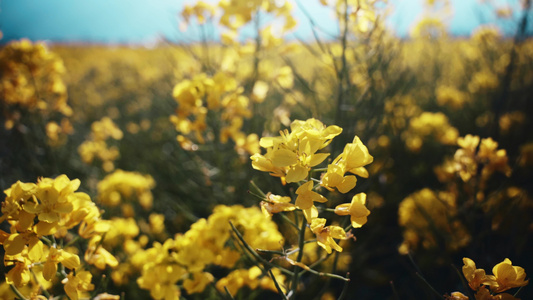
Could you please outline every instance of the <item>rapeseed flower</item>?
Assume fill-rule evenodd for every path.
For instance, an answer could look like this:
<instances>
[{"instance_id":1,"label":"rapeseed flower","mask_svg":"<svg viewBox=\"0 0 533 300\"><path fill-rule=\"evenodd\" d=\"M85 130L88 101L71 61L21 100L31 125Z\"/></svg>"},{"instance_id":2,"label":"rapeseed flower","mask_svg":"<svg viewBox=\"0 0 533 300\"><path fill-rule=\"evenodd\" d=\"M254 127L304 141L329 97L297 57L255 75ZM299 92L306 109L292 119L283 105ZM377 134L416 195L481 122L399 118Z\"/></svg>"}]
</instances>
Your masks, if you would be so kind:
<instances>
[{"instance_id":1,"label":"rapeseed flower","mask_svg":"<svg viewBox=\"0 0 533 300\"><path fill-rule=\"evenodd\" d=\"M326 226L326 219L322 218L314 218L310 225L311 231L316 234L317 240L317 244L326 250L328 254L332 252L332 248L333 249L341 253L343 249L336 243L334 239L346 239L346 234L343 228L334 225Z\"/></svg>"},{"instance_id":2,"label":"rapeseed flower","mask_svg":"<svg viewBox=\"0 0 533 300\"><path fill-rule=\"evenodd\" d=\"M92 274L88 271L79 271L77 272L70 272L67 276L62 282L64 286L65 291L69 298L73 300L78 300L82 294L82 293L93 290L94 286L91 282L92 278Z\"/></svg>"},{"instance_id":3,"label":"rapeseed flower","mask_svg":"<svg viewBox=\"0 0 533 300\"><path fill-rule=\"evenodd\" d=\"M499 293L515 287L520 287L524 286L528 284L529 280L525 280L526 275L525 270L521 267L517 266L513 266L511 261L507 257L504 261L494 266L492 270L493 274L488 276L490 288L494 293Z\"/></svg>"},{"instance_id":4,"label":"rapeseed flower","mask_svg":"<svg viewBox=\"0 0 533 300\"><path fill-rule=\"evenodd\" d=\"M464 275L471 289L476 291L475 298L477 300L484 300L507 299L512 300L516 298L510 294L501 293L509 289L524 286L528 284L529 280L525 280L526 274L523 268L517 266L513 266L511 261L507 258L502 262L494 266L492 270L494 275L487 275L483 269L477 269L473 260L467 257L463 258L464 265L462 269ZM469 299L461 293L456 292L456 298L451 299Z\"/></svg>"},{"instance_id":5,"label":"rapeseed flower","mask_svg":"<svg viewBox=\"0 0 533 300\"><path fill-rule=\"evenodd\" d=\"M288 183L301 181L306 178L311 167L317 166L325 160L329 155L329 153L317 153L317 151L327 146L333 138L342 132L341 128L337 126L327 126L315 119L309 119L305 121L296 120L291 123L291 133L287 130L279 132L281 135L277 137L263 137L259 142L261 147L266 148L267 152L265 155L255 154L251 157L253 168L262 171L270 172L270 175L280 178Z\"/></svg>"},{"instance_id":6,"label":"rapeseed flower","mask_svg":"<svg viewBox=\"0 0 533 300\"><path fill-rule=\"evenodd\" d=\"M265 201L261 201L260 205L262 211L265 216L271 217L274 213L278 213L284 211L292 211L296 209L295 205L291 203L291 197L275 195L271 193L267 193Z\"/></svg>"},{"instance_id":7,"label":"rapeseed flower","mask_svg":"<svg viewBox=\"0 0 533 300\"><path fill-rule=\"evenodd\" d=\"M326 174L322 177L321 184L323 186L329 190L333 190L333 188L337 188L342 193L346 193L355 187L357 180L354 175L345 176L347 172L366 178L369 176L368 172L364 167L372 162L373 158L369 153L367 148L361 141L359 137L355 136L353 142L346 145L342 153L329 165Z\"/></svg>"},{"instance_id":8,"label":"rapeseed flower","mask_svg":"<svg viewBox=\"0 0 533 300\"><path fill-rule=\"evenodd\" d=\"M366 193L360 193L352 197L351 203L342 204L337 206L335 209L335 213L342 216L345 215L350 215L351 223L353 228L359 228L363 226L367 221L367 217L371 212L365 207L366 199Z\"/></svg>"}]
</instances>

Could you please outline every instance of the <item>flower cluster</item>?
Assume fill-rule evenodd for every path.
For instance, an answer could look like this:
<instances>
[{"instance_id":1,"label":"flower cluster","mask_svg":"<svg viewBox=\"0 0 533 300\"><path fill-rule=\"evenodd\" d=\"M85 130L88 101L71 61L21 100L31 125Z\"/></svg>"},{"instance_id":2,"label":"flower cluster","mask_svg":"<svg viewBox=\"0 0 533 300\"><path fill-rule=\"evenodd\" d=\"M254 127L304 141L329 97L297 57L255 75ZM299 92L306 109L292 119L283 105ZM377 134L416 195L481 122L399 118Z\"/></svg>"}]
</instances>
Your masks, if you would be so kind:
<instances>
[{"instance_id":1,"label":"flower cluster","mask_svg":"<svg viewBox=\"0 0 533 300\"><path fill-rule=\"evenodd\" d=\"M190 80L185 80L174 86L173 96L178 104L174 115L169 118L179 133L177 139L183 149L190 150L198 149L197 143L204 144L207 140L225 143L230 139L235 143L235 147L238 152L252 154L259 151L257 143L257 134L246 135L242 130L245 120L251 117L250 99L243 94L244 89L238 86L235 79L221 72L211 78L204 74L198 75ZM211 115L215 113L220 114L213 120L209 119Z\"/></svg>"},{"instance_id":2,"label":"flower cluster","mask_svg":"<svg viewBox=\"0 0 533 300\"><path fill-rule=\"evenodd\" d=\"M116 140L122 139L123 133L112 120L110 117L105 117L100 120L93 122L91 126L91 134L89 138L78 147L78 151L83 162L90 165L97 157L102 163L102 168L107 172L111 172L115 167L113 162L118 158L120 154L119 149L115 146L108 147L107 140L110 138Z\"/></svg>"},{"instance_id":3,"label":"flower cluster","mask_svg":"<svg viewBox=\"0 0 533 300\"><path fill-rule=\"evenodd\" d=\"M459 134L457 129L450 125L449 121L446 115L440 112L435 113L429 112L424 112L417 117L411 119L408 130L402 135L409 150L416 152L420 150L423 144L425 137L432 136L439 142L446 145L454 144Z\"/></svg>"},{"instance_id":4,"label":"flower cluster","mask_svg":"<svg viewBox=\"0 0 533 300\"><path fill-rule=\"evenodd\" d=\"M202 1L198 1L192 5L185 5L181 13L184 20L183 27L187 26L193 17L196 18L198 24L205 24L207 20L213 20L219 12L219 24L226 30L221 33L221 40L227 44L235 44L237 40L239 30L245 25L250 23L255 16L260 13L272 15L276 16L277 20L284 19L276 24L284 24L279 30L281 34L291 30L297 25L296 19L292 15L292 5L290 1L258 0L250 1L228 0L219 1L217 5L212 5ZM269 37L273 38L271 24L261 29L262 40L266 41L265 45L268 44ZM281 44L281 38L278 37L279 42L276 44Z\"/></svg>"},{"instance_id":5,"label":"flower cluster","mask_svg":"<svg viewBox=\"0 0 533 300\"><path fill-rule=\"evenodd\" d=\"M470 237L464 225L456 219L457 211L456 197L453 193L445 192L436 193L428 188L425 188L414 193L403 199L399 206L398 210L399 218L398 222L404 229L403 235L404 240L399 249L400 253L405 254L421 245L426 249L444 245L451 250L455 250L465 246L470 242Z\"/></svg>"},{"instance_id":6,"label":"flower cluster","mask_svg":"<svg viewBox=\"0 0 533 300\"><path fill-rule=\"evenodd\" d=\"M19 41L11 42L0 50L0 85L1 105L7 118L4 126L9 129L13 127L20 118L23 109L31 112L36 111L47 115L56 112L68 117L72 114L72 110L67 103L67 90L62 78L65 70L62 60L56 55L48 50L43 43L33 43L25 38Z\"/></svg>"},{"instance_id":7,"label":"flower cluster","mask_svg":"<svg viewBox=\"0 0 533 300\"><path fill-rule=\"evenodd\" d=\"M525 270L521 267L513 266L511 261L507 258L502 262L495 265L492 270L493 275L486 275L485 270L476 268L476 264L472 259L465 257L463 259L464 265L462 269L463 274L468 282L469 287L475 292L475 299L480 300L485 299L489 300L506 299L512 300L517 298L508 293L502 293L512 288L522 287L528 284L529 280L525 280L526 275ZM452 300L468 300L469 298L461 292L453 292L449 298Z\"/></svg>"},{"instance_id":8,"label":"flower cluster","mask_svg":"<svg viewBox=\"0 0 533 300\"><path fill-rule=\"evenodd\" d=\"M150 210L153 204L153 197L151 191L155 186L155 180L149 175L143 175L137 172L132 172L124 171L119 169L108 175L98 183L98 201L102 204L108 206L117 206L122 203L135 197L143 209Z\"/></svg>"},{"instance_id":9,"label":"flower cluster","mask_svg":"<svg viewBox=\"0 0 533 300\"><path fill-rule=\"evenodd\" d=\"M468 182L474 178L478 181L479 187L479 191L477 196L478 200L482 200L484 196L483 192L486 188L487 182L492 175L496 172L500 172L509 177L512 171L508 163L508 157L505 149L498 149L498 143L491 138L480 139L480 137L468 134L464 137L457 138L457 144L460 148L456 151L452 160L448 159L440 166L435 169L438 178L444 182L448 181L457 175L461 178L463 182Z\"/></svg>"},{"instance_id":10,"label":"flower cluster","mask_svg":"<svg viewBox=\"0 0 533 300\"><path fill-rule=\"evenodd\" d=\"M355 187L357 180L355 176L368 177L368 173L364 166L372 162L373 158L358 137L354 138L353 142L346 145L342 153L330 163L316 185L311 176L313 168L319 165L328 157L330 153L317 152L331 143L332 139L342 133L342 128L335 126L326 126L317 119L309 119L305 121L296 120L291 123L291 130L280 131L281 136L275 137L263 137L259 142L262 147L266 148L266 154L256 154L251 157L253 168L265 172L269 172L271 176L280 177L283 183L298 183L299 185L295 192L297 196L293 204L290 198L271 194L267 194L261 204L263 211L266 215L298 209L302 211L312 231L317 236L317 243L329 253L334 249L339 252L343 249L336 243L334 239L346 239L346 234L343 228L335 225L325 226L327 219L318 217L318 210L314 202L324 203L329 200L319 193L315 189L320 186L332 191L336 189L342 193L347 193ZM370 211L365 207L366 195L362 193L354 196L350 204L342 204L336 207L334 212L339 215L350 215L352 228L358 228L365 224Z\"/></svg>"},{"instance_id":11,"label":"flower cluster","mask_svg":"<svg viewBox=\"0 0 533 300\"><path fill-rule=\"evenodd\" d=\"M201 293L207 285L215 280L214 276L208 271L211 266L216 266L228 269L235 268L241 258L241 254L235 246L231 243L232 237L230 222L241 231L244 239L251 247L255 248L275 250L283 244L283 237L279 232L275 223L266 217L255 207L247 208L237 205L231 207L221 205L216 207L207 219L201 219L194 223L188 231L183 234L176 235L174 239L168 239L163 244L155 243L152 248L135 253L131 259L133 263L141 267L142 274L137 281L141 288L149 290L151 295L154 299L177 299L182 292L175 283L181 282L187 294ZM234 295L239 288L245 285L255 288L259 286L276 291L273 282L258 266L250 269L236 269L217 281L216 286L223 294L226 287ZM279 282L283 282L283 276L276 271Z\"/></svg>"},{"instance_id":12,"label":"flower cluster","mask_svg":"<svg viewBox=\"0 0 533 300\"><path fill-rule=\"evenodd\" d=\"M40 178L36 184L30 183L17 182L4 192L7 196L2 204L2 211L1 222L6 221L10 226L10 232L0 231L0 242L4 248L5 253L4 264L10 269L6 276L6 282L17 288L29 285L35 287L50 288L58 275L62 278L61 282L64 286L64 290L70 299L78 299L83 293L93 290L94 286L91 282L92 274L85 270L85 264L103 268L107 265L112 267L117 265L116 259L100 245L103 235L109 228L109 224L101 219L99 210L86 193L76 191L80 185L80 180L70 180L65 174L54 179L50 178ZM77 228L79 237L89 241L83 259L83 264L78 254L78 250L72 246L76 241L75 235L71 231Z\"/></svg>"}]
</instances>

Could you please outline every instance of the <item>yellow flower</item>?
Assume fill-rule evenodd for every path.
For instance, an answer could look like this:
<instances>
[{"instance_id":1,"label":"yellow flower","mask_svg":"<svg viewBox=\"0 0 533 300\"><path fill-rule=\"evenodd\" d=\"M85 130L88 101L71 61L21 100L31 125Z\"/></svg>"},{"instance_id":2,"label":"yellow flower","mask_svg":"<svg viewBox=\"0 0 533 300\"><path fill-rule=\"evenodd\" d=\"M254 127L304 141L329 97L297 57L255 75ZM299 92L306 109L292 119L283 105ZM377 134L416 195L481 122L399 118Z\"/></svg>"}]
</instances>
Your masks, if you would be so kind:
<instances>
[{"instance_id":1,"label":"yellow flower","mask_svg":"<svg viewBox=\"0 0 533 300\"><path fill-rule=\"evenodd\" d=\"M288 182L297 182L305 180L311 167L316 166L324 161L329 155L329 153L315 153L319 150L327 146L333 138L342 132L341 128L337 126L327 126L315 119L309 119L305 121L296 120L291 123L291 133L287 130L280 132L282 136L274 137L263 137L260 141L260 146L267 149L267 152L264 156L260 154L256 154L251 157L253 169L270 172L272 176L280 177Z\"/></svg>"},{"instance_id":2,"label":"yellow flower","mask_svg":"<svg viewBox=\"0 0 533 300\"><path fill-rule=\"evenodd\" d=\"M266 196L266 201L261 201L260 206L261 204L261 209L264 215L270 217L275 213L278 213L284 211L291 211L295 210L296 206L291 203L291 199L290 197L275 195L269 192Z\"/></svg>"},{"instance_id":3,"label":"yellow flower","mask_svg":"<svg viewBox=\"0 0 533 300\"><path fill-rule=\"evenodd\" d=\"M352 227L355 228L359 228L363 226L367 221L367 216L371 213L365 206L366 200L366 193L360 193L352 197L351 203L342 204L337 206L335 209L335 213L339 215L350 215Z\"/></svg>"},{"instance_id":4,"label":"yellow flower","mask_svg":"<svg viewBox=\"0 0 533 300\"><path fill-rule=\"evenodd\" d=\"M6 281L8 284L12 284L18 287L25 286L30 281L31 275L29 268L31 261L30 261L22 255L18 254L18 255L11 257L7 256L4 258L6 262L6 266L15 265L6 275Z\"/></svg>"},{"instance_id":5,"label":"yellow flower","mask_svg":"<svg viewBox=\"0 0 533 300\"><path fill-rule=\"evenodd\" d=\"M529 280L525 280L526 275L525 270L521 267L513 266L511 261L506 257L504 261L494 266L492 270L494 276L486 276L492 281L489 283L491 290L495 293L499 293L507 290L511 288L520 287L524 286L528 284Z\"/></svg>"},{"instance_id":6,"label":"yellow flower","mask_svg":"<svg viewBox=\"0 0 533 300\"><path fill-rule=\"evenodd\" d=\"M503 293L494 295L484 286L482 286L476 293L475 295L475 299L478 300L521 300L517 298L516 298L510 294L506 293Z\"/></svg>"},{"instance_id":7,"label":"yellow flower","mask_svg":"<svg viewBox=\"0 0 533 300\"><path fill-rule=\"evenodd\" d=\"M180 290L176 284L186 273L185 269L176 264L160 264L153 266L150 263L143 268L143 275L137 279L137 282L141 288L150 290L150 294L154 299L177 300L179 299L181 294Z\"/></svg>"},{"instance_id":8,"label":"yellow flower","mask_svg":"<svg viewBox=\"0 0 533 300\"><path fill-rule=\"evenodd\" d=\"M0 222L8 218L19 221L19 230L23 230L28 229L30 225L33 225L33 220L35 215L25 212L22 208L22 204L32 197L37 187L34 183L25 183L18 181L9 188L4 191L7 196L2 204L1 209L3 215L0 218Z\"/></svg>"},{"instance_id":9,"label":"yellow flower","mask_svg":"<svg viewBox=\"0 0 533 300\"><path fill-rule=\"evenodd\" d=\"M321 185L327 189L333 191L333 188L337 188L340 193L346 193L353 189L356 185L357 179L354 175L343 176L345 175L345 170L341 166L330 164L326 173L322 178Z\"/></svg>"},{"instance_id":10,"label":"yellow flower","mask_svg":"<svg viewBox=\"0 0 533 300\"><path fill-rule=\"evenodd\" d=\"M58 249L54 247L50 247L47 259L44 264L43 275L44 279L50 281L56 275L57 269L57 264L62 263L66 268L71 269L77 269L80 265L80 261L79 257L75 254L70 253L67 251L62 249Z\"/></svg>"},{"instance_id":11,"label":"yellow flower","mask_svg":"<svg viewBox=\"0 0 533 300\"><path fill-rule=\"evenodd\" d=\"M452 300L469 300L469 298L465 295L460 292L452 292L449 298L447 298L445 299Z\"/></svg>"},{"instance_id":12,"label":"yellow flower","mask_svg":"<svg viewBox=\"0 0 533 300\"><path fill-rule=\"evenodd\" d=\"M34 261L39 261L43 254L43 243L39 239L36 233L30 231L22 233L14 233L9 236L3 243L6 255L16 255L22 253L26 245L28 245L28 258Z\"/></svg>"},{"instance_id":13,"label":"yellow flower","mask_svg":"<svg viewBox=\"0 0 533 300\"><path fill-rule=\"evenodd\" d=\"M342 248L336 243L334 239L346 239L346 234L343 228L334 225L328 226L324 226L327 220L323 218L316 218L312 220L310 227L313 233L315 233L317 237L317 244L326 250L328 254L332 252L332 248L338 252L342 252Z\"/></svg>"},{"instance_id":14,"label":"yellow flower","mask_svg":"<svg viewBox=\"0 0 533 300\"><path fill-rule=\"evenodd\" d=\"M272 284L262 282L262 271L256 266L249 269L238 269L231 272L225 277L217 281L216 287L219 291L224 292L226 288L233 297L241 287L247 286L253 290L260 286L263 288L271 289Z\"/></svg>"},{"instance_id":15,"label":"yellow flower","mask_svg":"<svg viewBox=\"0 0 533 300\"><path fill-rule=\"evenodd\" d=\"M313 186L313 181L308 181L299 187L296 191L297 197L295 203L296 207L303 210L307 220L309 224L313 218L318 214L312 212L317 210L313 203L318 202L323 203L329 201L325 197L313 191L312 192Z\"/></svg>"},{"instance_id":16,"label":"yellow flower","mask_svg":"<svg viewBox=\"0 0 533 300\"><path fill-rule=\"evenodd\" d=\"M80 293L90 291L94 289L94 285L91 283L92 275L89 271L80 271L74 272L69 273L65 279L61 282L64 284L64 289L66 293L71 300L78 300L80 296Z\"/></svg>"},{"instance_id":17,"label":"yellow flower","mask_svg":"<svg viewBox=\"0 0 533 300\"><path fill-rule=\"evenodd\" d=\"M188 278L184 280L183 285L188 294L199 293L203 292L206 286L210 283L214 281L214 276L207 272L198 272L200 273L195 273L192 275L193 279Z\"/></svg>"},{"instance_id":18,"label":"yellow flower","mask_svg":"<svg viewBox=\"0 0 533 300\"><path fill-rule=\"evenodd\" d=\"M353 142L346 145L342 153L328 166L328 170L321 180L321 185L329 190L333 190L333 188L337 188L342 193L346 193L355 187L357 180L355 176L351 175L345 176L347 172L366 178L369 176L368 172L364 167L372 162L373 158L369 153L367 148L361 141L359 137L355 136Z\"/></svg>"},{"instance_id":19,"label":"yellow flower","mask_svg":"<svg viewBox=\"0 0 533 300\"><path fill-rule=\"evenodd\" d=\"M100 269L105 269L106 265L108 265L113 268L118 265L118 260L109 252L100 245L101 237L99 236L94 236L89 242L89 244L84 256L86 262L95 266Z\"/></svg>"},{"instance_id":20,"label":"yellow flower","mask_svg":"<svg viewBox=\"0 0 533 300\"><path fill-rule=\"evenodd\" d=\"M58 223L61 218L61 214L67 214L73 211L73 202L81 193L74 193L80 185L80 181L77 179L71 180L65 175L59 175L56 179L46 178L42 178L38 181L35 193L30 200L23 205L24 210L30 213L38 215L39 220L49 223Z\"/></svg>"},{"instance_id":21,"label":"yellow flower","mask_svg":"<svg viewBox=\"0 0 533 300\"><path fill-rule=\"evenodd\" d=\"M103 204L111 206L116 206L125 200L129 200L133 198L137 200L143 209L147 210L151 208L153 203L153 197L151 191L155 186L155 181L150 175L146 175L136 172L123 171L119 169L108 175L98 183L98 198Z\"/></svg>"},{"instance_id":22,"label":"yellow flower","mask_svg":"<svg viewBox=\"0 0 533 300\"><path fill-rule=\"evenodd\" d=\"M470 286L473 290L478 290L478 289L487 279L487 277L485 273L485 270L481 269L476 269L476 266L473 260L469 259L471 258L463 258L464 265L462 268L463 273Z\"/></svg>"}]
</instances>

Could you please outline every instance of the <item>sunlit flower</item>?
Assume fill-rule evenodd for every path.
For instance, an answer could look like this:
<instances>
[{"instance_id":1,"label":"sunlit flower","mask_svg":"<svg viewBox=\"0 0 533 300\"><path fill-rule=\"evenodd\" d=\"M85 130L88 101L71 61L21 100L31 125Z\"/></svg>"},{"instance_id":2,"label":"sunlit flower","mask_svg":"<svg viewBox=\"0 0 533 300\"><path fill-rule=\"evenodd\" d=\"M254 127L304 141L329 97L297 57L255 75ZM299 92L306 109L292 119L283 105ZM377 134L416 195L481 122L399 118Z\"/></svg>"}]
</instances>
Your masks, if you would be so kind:
<instances>
[{"instance_id":1,"label":"sunlit flower","mask_svg":"<svg viewBox=\"0 0 533 300\"><path fill-rule=\"evenodd\" d=\"M327 253L331 253L333 249L341 253L343 249L336 243L334 239L346 239L346 234L343 228L334 225L326 226L326 219L322 218L316 218L312 220L310 225L311 231L316 234L317 240L317 244L326 250Z\"/></svg>"},{"instance_id":2,"label":"sunlit flower","mask_svg":"<svg viewBox=\"0 0 533 300\"><path fill-rule=\"evenodd\" d=\"M335 213L338 215L350 215L352 227L355 228L359 228L363 226L367 221L367 217L371 212L365 207L366 199L366 193L360 193L353 196L351 203L342 204L337 206L335 209Z\"/></svg>"}]
</instances>

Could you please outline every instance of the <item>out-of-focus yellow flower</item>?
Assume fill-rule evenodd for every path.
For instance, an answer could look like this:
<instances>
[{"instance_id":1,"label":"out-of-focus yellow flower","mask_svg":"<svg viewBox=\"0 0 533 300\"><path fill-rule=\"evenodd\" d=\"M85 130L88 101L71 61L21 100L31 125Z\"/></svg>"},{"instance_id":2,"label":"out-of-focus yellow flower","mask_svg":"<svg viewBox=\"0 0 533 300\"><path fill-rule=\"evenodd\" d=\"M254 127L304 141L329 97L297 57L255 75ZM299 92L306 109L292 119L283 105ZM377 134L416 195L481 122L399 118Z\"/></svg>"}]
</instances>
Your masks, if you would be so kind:
<instances>
[{"instance_id":1,"label":"out-of-focus yellow flower","mask_svg":"<svg viewBox=\"0 0 533 300\"><path fill-rule=\"evenodd\" d=\"M527 166L533 166L533 141L529 143L523 144L520 148L520 155L519 164L524 167Z\"/></svg>"},{"instance_id":2,"label":"out-of-focus yellow flower","mask_svg":"<svg viewBox=\"0 0 533 300\"><path fill-rule=\"evenodd\" d=\"M205 24L206 20L212 18L215 14L215 7L212 5L203 1L197 1L192 5L184 5L181 15L184 18L186 23L191 23L191 17L196 17L198 24Z\"/></svg>"},{"instance_id":3,"label":"out-of-focus yellow flower","mask_svg":"<svg viewBox=\"0 0 533 300\"><path fill-rule=\"evenodd\" d=\"M468 97L467 94L460 91L452 86L440 85L436 90L437 103L442 106L448 105L454 109L458 109L462 108Z\"/></svg>"},{"instance_id":4,"label":"out-of-focus yellow flower","mask_svg":"<svg viewBox=\"0 0 533 300\"><path fill-rule=\"evenodd\" d=\"M121 297L118 295L114 295L106 293L100 293L102 294L98 294L95 298L94 296L94 300L120 300Z\"/></svg>"},{"instance_id":5,"label":"out-of-focus yellow flower","mask_svg":"<svg viewBox=\"0 0 533 300\"><path fill-rule=\"evenodd\" d=\"M120 170L116 170L116 171L106 176L103 180L98 183L98 199L103 205L116 206L126 200L131 200L134 196L144 210L148 210L152 207L153 197L151 191L155 185L154 179L149 175L144 175L137 172L132 172Z\"/></svg>"},{"instance_id":6,"label":"out-of-focus yellow flower","mask_svg":"<svg viewBox=\"0 0 533 300\"><path fill-rule=\"evenodd\" d=\"M31 112L38 112L48 117L55 113L59 113L66 117L72 115L72 109L68 106L66 89L62 79L65 70L62 60L55 54L49 51L43 43L33 43L25 38L19 41L12 41L0 50L0 92L2 96L0 104L4 109L7 119L4 125L9 129L13 127L15 123L19 121L21 114L21 109Z\"/></svg>"},{"instance_id":7,"label":"out-of-focus yellow flower","mask_svg":"<svg viewBox=\"0 0 533 300\"><path fill-rule=\"evenodd\" d=\"M293 87L294 83L294 77L292 69L288 66L284 66L279 69L278 74L276 78L276 80L281 87L287 89L289 89Z\"/></svg>"},{"instance_id":8,"label":"out-of-focus yellow flower","mask_svg":"<svg viewBox=\"0 0 533 300\"><path fill-rule=\"evenodd\" d=\"M468 182L477 172L477 163L475 159L475 152L479 143L480 139L479 137L468 134L464 138L460 136L457 140L457 144L462 148L457 150L454 156L454 160L458 165L455 169L459 170L459 174L463 181Z\"/></svg>"},{"instance_id":9,"label":"out-of-focus yellow flower","mask_svg":"<svg viewBox=\"0 0 533 300\"><path fill-rule=\"evenodd\" d=\"M438 38L446 36L446 29L444 25L440 19L432 17L426 17L420 21L413 29L410 35L414 38L422 38L426 39L431 38Z\"/></svg>"},{"instance_id":10,"label":"out-of-focus yellow flower","mask_svg":"<svg viewBox=\"0 0 533 300\"><path fill-rule=\"evenodd\" d=\"M117 140L122 139L123 133L113 121L109 117L105 117L98 121L93 122L91 126L91 133L90 138L82 143L78 148L78 152L83 162L90 165L96 157L102 162L103 171L109 172L114 169L113 161L117 159L120 154L118 149L115 145L109 148L106 141L110 138Z\"/></svg>"},{"instance_id":11,"label":"out-of-focus yellow flower","mask_svg":"<svg viewBox=\"0 0 533 300\"><path fill-rule=\"evenodd\" d=\"M501 34L496 26L484 25L480 26L474 30L471 36L471 40L478 44L486 45L490 45L495 43L496 42L501 38Z\"/></svg>"},{"instance_id":12,"label":"out-of-focus yellow flower","mask_svg":"<svg viewBox=\"0 0 533 300\"><path fill-rule=\"evenodd\" d=\"M260 103L264 101L268 92L269 88L268 84L265 82L260 80L255 82L252 92L252 98L255 102Z\"/></svg>"},{"instance_id":13,"label":"out-of-focus yellow flower","mask_svg":"<svg viewBox=\"0 0 533 300\"><path fill-rule=\"evenodd\" d=\"M336 243L334 239L346 239L346 234L343 228L334 225L326 226L326 219L322 218L314 218L311 223L310 227L312 232L316 234L317 240L317 244L324 248L328 254L332 252L332 248L333 249L341 253L343 249Z\"/></svg>"},{"instance_id":14,"label":"out-of-focus yellow flower","mask_svg":"<svg viewBox=\"0 0 533 300\"><path fill-rule=\"evenodd\" d=\"M355 228L359 228L363 226L367 221L367 217L371 212L365 207L366 199L366 193L360 193L353 196L351 203L342 204L337 206L335 209L335 213L342 216L346 215L350 215L352 227Z\"/></svg>"},{"instance_id":15,"label":"out-of-focus yellow flower","mask_svg":"<svg viewBox=\"0 0 533 300\"><path fill-rule=\"evenodd\" d=\"M440 112L435 113L431 112L423 112L417 117L410 119L409 128L402 136L406 142L406 146L412 151L419 151L423 144L423 138L430 136L433 136L438 141L443 144L450 145L455 144L458 137L458 130L454 127L450 125L448 118L446 115Z\"/></svg>"},{"instance_id":16,"label":"out-of-focus yellow flower","mask_svg":"<svg viewBox=\"0 0 533 300\"><path fill-rule=\"evenodd\" d=\"M476 73L472 76L471 80L468 85L468 88L471 93L481 92L485 92L490 91L498 87L499 83L498 77L490 70L483 70L485 71L480 71Z\"/></svg>"},{"instance_id":17,"label":"out-of-focus yellow flower","mask_svg":"<svg viewBox=\"0 0 533 300\"><path fill-rule=\"evenodd\" d=\"M259 267L255 266L249 269L238 269L231 272L225 277L217 281L216 288L220 291L225 293L225 287L233 297L234 297L240 288L247 286L253 290L259 287L277 292L273 281L268 275L264 275ZM275 276L278 283L282 284L285 279L280 273L275 271L277 269L273 269L274 276Z\"/></svg>"},{"instance_id":18,"label":"out-of-focus yellow flower","mask_svg":"<svg viewBox=\"0 0 533 300\"><path fill-rule=\"evenodd\" d=\"M470 236L462 223L454 218L457 212L455 196L451 193L443 192L436 193L429 189L425 188L410 195L401 202L398 210L400 226L404 227L404 241L400 247L400 253L407 253L411 250L415 249L420 245L427 249L437 246L439 240L446 239L446 247L453 251L462 247L468 244L470 240Z\"/></svg>"},{"instance_id":19,"label":"out-of-focus yellow flower","mask_svg":"<svg viewBox=\"0 0 533 300\"><path fill-rule=\"evenodd\" d=\"M180 298L181 293L176 283L180 278L186 274L186 270L176 264L160 264L153 266L149 264L143 268L143 275L137 279L137 282L141 288L150 290L150 294L154 299L177 300ZM157 276L153 275L157 274Z\"/></svg>"},{"instance_id":20,"label":"out-of-focus yellow flower","mask_svg":"<svg viewBox=\"0 0 533 300\"><path fill-rule=\"evenodd\" d=\"M215 280L212 274L206 272L202 272L200 273L196 273L192 274L193 279L188 278L184 280L183 285L188 294L199 293L203 292L206 286Z\"/></svg>"}]
</instances>

